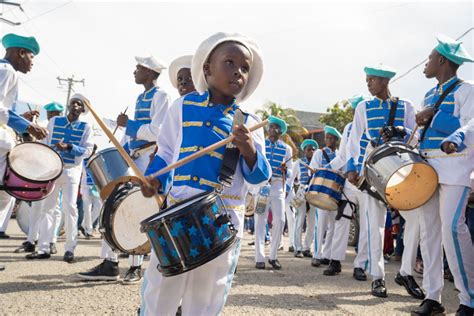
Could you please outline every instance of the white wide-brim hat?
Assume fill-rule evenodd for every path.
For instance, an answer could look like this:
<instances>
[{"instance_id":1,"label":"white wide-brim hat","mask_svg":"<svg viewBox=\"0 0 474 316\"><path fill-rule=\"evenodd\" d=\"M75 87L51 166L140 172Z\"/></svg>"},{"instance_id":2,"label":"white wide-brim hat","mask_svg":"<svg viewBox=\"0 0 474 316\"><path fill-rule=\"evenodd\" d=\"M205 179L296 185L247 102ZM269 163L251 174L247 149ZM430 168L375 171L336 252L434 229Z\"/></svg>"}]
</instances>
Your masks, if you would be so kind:
<instances>
[{"instance_id":1,"label":"white wide-brim hat","mask_svg":"<svg viewBox=\"0 0 474 316\"><path fill-rule=\"evenodd\" d=\"M82 101L84 104L84 111L86 112L82 113L85 115L89 113L89 107L85 105L87 104L87 105L91 106L89 99L87 99L84 95L77 93L72 96L71 97L69 102L70 104L71 100L76 99Z\"/></svg>"},{"instance_id":2,"label":"white wide-brim hat","mask_svg":"<svg viewBox=\"0 0 474 316\"><path fill-rule=\"evenodd\" d=\"M136 56L135 59L138 64L144 67L152 70L158 73L159 73L163 72L161 71L167 68L167 66L165 62L153 56L146 57L142 57Z\"/></svg>"},{"instance_id":3,"label":"white wide-brim hat","mask_svg":"<svg viewBox=\"0 0 474 316\"><path fill-rule=\"evenodd\" d=\"M192 62L191 73L195 88L199 93L203 93L209 88L204 74L203 67L207 60L210 54L219 44L230 41L237 42L248 48L251 54L252 61L248 77L248 82L241 92L236 97L236 102L242 102L248 98L254 92L262 78L263 72L263 64L262 55L256 43L252 40L243 35L236 33L226 33L220 32L213 35L201 43L193 57Z\"/></svg>"},{"instance_id":4,"label":"white wide-brim hat","mask_svg":"<svg viewBox=\"0 0 474 316\"><path fill-rule=\"evenodd\" d=\"M191 66L193 55L187 55L176 58L169 66L169 71L168 69L170 80L174 88L178 89L178 85L177 78L178 73L181 69L186 68L191 69Z\"/></svg>"}]
</instances>

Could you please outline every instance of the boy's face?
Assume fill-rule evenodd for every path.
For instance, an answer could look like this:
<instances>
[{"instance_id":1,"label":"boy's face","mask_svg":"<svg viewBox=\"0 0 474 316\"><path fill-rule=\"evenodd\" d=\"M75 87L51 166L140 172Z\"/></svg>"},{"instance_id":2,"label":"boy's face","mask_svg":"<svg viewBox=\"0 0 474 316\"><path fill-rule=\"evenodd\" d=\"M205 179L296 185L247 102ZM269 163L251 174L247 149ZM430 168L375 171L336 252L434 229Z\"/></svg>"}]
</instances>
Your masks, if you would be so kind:
<instances>
[{"instance_id":1,"label":"boy's face","mask_svg":"<svg viewBox=\"0 0 474 316\"><path fill-rule=\"evenodd\" d=\"M376 76L367 75L366 77L366 81L368 89L369 92L374 96L381 94L383 91L387 89L388 81L388 80L389 79Z\"/></svg>"},{"instance_id":2,"label":"boy's face","mask_svg":"<svg viewBox=\"0 0 474 316\"><path fill-rule=\"evenodd\" d=\"M60 116L62 112L60 111L48 111L46 112L48 121L52 118L58 116Z\"/></svg>"},{"instance_id":3,"label":"boy's face","mask_svg":"<svg viewBox=\"0 0 474 316\"><path fill-rule=\"evenodd\" d=\"M68 108L69 112L69 116L70 115L75 119L79 118L80 115L84 112L85 112L85 107L82 101L78 99L72 99L69 104Z\"/></svg>"},{"instance_id":4,"label":"boy's face","mask_svg":"<svg viewBox=\"0 0 474 316\"><path fill-rule=\"evenodd\" d=\"M325 136L324 140L327 147L334 147L336 144L338 138L336 136L326 133Z\"/></svg>"},{"instance_id":5,"label":"boy's face","mask_svg":"<svg viewBox=\"0 0 474 316\"><path fill-rule=\"evenodd\" d=\"M31 70L33 66L33 61L34 55L31 51L24 49L19 49L18 52L19 57L18 66L18 71L19 71L26 74L27 72L31 71Z\"/></svg>"},{"instance_id":6,"label":"boy's face","mask_svg":"<svg viewBox=\"0 0 474 316\"><path fill-rule=\"evenodd\" d=\"M178 71L177 76L177 81L178 91L180 95L181 96L185 95L196 90L195 89L192 79L191 72L192 71L188 68L183 68Z\"/></svg>"},{"instance_id":7,"label":"boy's face","mask_svg":"<svg viewBox=\"0 0 474 316\"><path fill-rule=\"evenodd\" d=\"M423 72L427 78L434 78L437 74L439 71L441 64L441 60L442 56L435 50L432 50L432 51L429 56Z\"/></svg>"},{"instance_id":8,"label":"boy's face","mask_svg":"<svg viewBox=\"0 0 474 316\"><path fill-rule=\"evenodd\" d=\"M312 145L307 145L304 149L304 153L306 158L309 160L311 160L314 152L315 151L315 147Z\"/></svg>"},{"instance_id":9,"label":"boy's face","mask_svg":"<svg viewBox=\"0 0 474 316\"><path fill-rule=\"evenodd\" d=\"M144 84L147 80L149 72L149 69L140 65L137 64L136 67L135 71L133 72L135 79L135 83L138 84Z\"/></svg>"},{"instance_id":10,"label":"boy's face","mask_svg":"<svg viewBox=\"0 0 474 316\"><path fill-rule=\"evenodd\" d=\"M231 42L224 42L216 47L210 55L208 61L204 66L204 71L207 81L209 87L214 89L218 92L225 96L232 96L234 97L240 93L247 83L249 73L251 65L251 55L248 49L239 43Z\"/></svg>"}]
</instances>

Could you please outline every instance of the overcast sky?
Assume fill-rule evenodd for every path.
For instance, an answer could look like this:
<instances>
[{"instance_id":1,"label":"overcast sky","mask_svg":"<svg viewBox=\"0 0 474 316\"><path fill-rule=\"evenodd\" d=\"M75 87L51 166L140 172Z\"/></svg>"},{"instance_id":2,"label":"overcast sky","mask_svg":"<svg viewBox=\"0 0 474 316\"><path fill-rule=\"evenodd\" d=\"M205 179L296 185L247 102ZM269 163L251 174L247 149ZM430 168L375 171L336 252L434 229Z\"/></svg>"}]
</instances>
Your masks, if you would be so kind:
<instances>
[{"instance_id":1,"label":"overcast sky","mask_svg":"<svg viewBox=\"0 0 474 316\"><path fill-rule=\"evenodd\" d=\"M86 86L76 85L75 89L88 95L98 112L105 116L114 117L128 105L133 106L142 88L134 83L133 73L135 66L134 56L152 54L170 63L175 57L193 53L202 40L218 31L240 32L253 38L263 51L265 72L262 82L254 94L243 106L252 111L270 99L284 106L307 111L324 112L327 107L356 93L366 93L364 65L383 63L390 65L402 73L426 58L436 43L436 36L439 32L456 38L474 25L472 1L458 2L355 2L345 3L337 2L299 3L294 1L282 2L248 2L188 3L184 2L164 3L157 2L29 1L17 1L22 3L25 13L8 6L3 7L3 17L25 23L14 27L0 23L2 35L9 32L37 36L42 52L35 58L33 72L21 76L20 99L43 105L53 100L65 103L66 96L65 87L59 88L56 76L85 79ZM419 104L424 94L436 82L423 78L423 67L419 67L410 74L392 85L393 94ZM178 96L169 82L168 73L164 72L157 83L174 97ZM460 77L473 80L474 65L466 64L460 68ZM468 51L473 55L474 30L462 39Z\"/></svg>"}]
</instances>

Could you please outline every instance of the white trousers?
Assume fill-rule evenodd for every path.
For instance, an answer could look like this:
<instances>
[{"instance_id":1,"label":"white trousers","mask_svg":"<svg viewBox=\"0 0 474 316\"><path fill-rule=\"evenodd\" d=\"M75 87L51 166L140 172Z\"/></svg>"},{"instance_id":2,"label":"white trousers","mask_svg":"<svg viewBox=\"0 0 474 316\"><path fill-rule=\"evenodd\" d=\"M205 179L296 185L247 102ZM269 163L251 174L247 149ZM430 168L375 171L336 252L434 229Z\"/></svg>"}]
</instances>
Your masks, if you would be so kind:
<instances>
[{"instance_id":1,"label":"white trousers","mask_svg":"<svg viewBox=\"0 0 474 316\"><path fill-rule=\"evenodd\" d=\"M295 230L295 212L294 214L295 209L290 205L290 201L289 196L285 201L285 212L288 229L289 242L289 246L295 248L294 232Z\"/></svg>"},{"instance_id":2,"label":"white trousers","mask_svg":"<svg viewBox=\"0 0 474 316\"><path fill-rule=\"evenodd\" d=\"M265 258L264 243L265 239L266 227L269 210L271 207L272 213L271 247L269 258L271 260L277 259L277 253L282 237L285 220L285 200L283 196L279 195L270 195L269 200L266 206L265 211L261 214L254 213L255 221L255 262L264 262Z\"/></svg>"},{"instance_id":3,"label":"white trousers","mask_svg":"<svg viewBox=\"0 0 474 316\"><path fill-rule=\"evenodd\" d=\"M154 252L152 252L149 266L146 270L144 276L144 281L141 288L141 297L142 301L141 306L140 315L146 315L155 316L159 315L174 316L181 303L183 316L217 315L221 313L231 286L240 251L240 239L237 239L235 245L215 259L191 271L174 276L169 277L165 277L157 270L158 260Z\"/></svg>"},{"instance_id":4,"label":"white trousers","mask_svg":"<svg viewBox=\"0 0 474 316\"><path fill-rule=\"evenodd\" d=\"M38 240L39 236L40 225L41 211L40 206L41 208L41 203L40 201L38 202L34 202L32 203L32 207L28 209L28 217L29 219L28 224L28 228L27 241L31 243L33 243ZM21 202L24 203L26 202Z\"/></svg>"},{"instance_id":5,"label":"white trousers","mask_svg":"<svg viewBox=\"0 0 474 316\"><path fill-rule=\"evenodd\" d=\"M62 192L62 205L65 222L66 243L64 247L66 251L74 252L77 242L77 236L78 232L77 225L78 218L77 199L81 171L80 167L65 168L61 176L56 180L55 187L51 195L41 201L40 206L41 211L40 224L40 228L38 244L38 250L42 252L49 253L50 249L50 243L53 239L55 234L54 219L53 219L58 203L59 193Z\"/></svg>"},{"instance_id":6,"label":"white trousers","mask_svg":"<svg viewBox=\"0 0 474 316\"><path fill-rule=\"evenodd\" d=\"M93 225L94 221L98 218L100 211L102 202L100 198L93 195L91 191L91 187L87 186L86 188L81 188L81 192L82 196L84 213L83 220L81 225L84 229L87 234L92 234Z\"/></svg>"},{"instance_id":7,"label":"white trousers","mask_svg":"<svg viewBox=\"0 0 474 316\"><path fill-rule=\"evenodd\" d=\"M373 279L374 280L379 279L383 279L385 275L384 264L383 251L385 227L387 212L386 206L380 201L368 195L368 210L366 220L367 220L368 234L368 246L369 268L369 272Z\"/></svg>"},{"instance_id":8,"label":"white trousers","mask_svg":"<svg viewBox=\"0 0 474 316\"><path fill-rule=\"evenodd\" d=\"M353 264L355 268L360 268L367 271L368 265L368 203L368 194L364 192L358 190L356 193L358 202L359 230L359 234L358 245L357 247L358 251Z\"/></svg>"},{"instance_id":9,"label":"white trousers","mask_svg":"<svg viewBox=\"0 0 474 316\"><path fill-rule=\"evenodd\" d=\"M420 209L416 209L409 211L399 211L400 215L405 219L404 231L403 236L403 242L404 248L402 256L401 265L399 272L403 276L413 275L413 268L416 262L417 251L420 240L420 228L419 217Z\"/></svg>"},{"instance_id":10,"label":"white trousers","mask_svg":"<svg viewBox=\"0 0 474 316\"><path fill-rule=\"evenodd\" d=\"M306 212L306 202L298 208L296 214L295 242L295 251L303 251L310 250L314 239L314 235L316 222L316 208L310 204L309 210ZM302 232L304 223L306 217L306 230L303 245L302 238Z\"/></svg>"},{"instance_id":11,"label":"white trousers","mask_svg":"<svg viewBox=\"0 0 474 316\"><path fill-rule=\"evenodd\" d=\"M341 261L345 260L346 253L350 226L353 210L348 202L344 208L343 215L350 218L343 217L335 221L334 229L334 233L333 240L331 244L331 256L327 258L333 260ZM343 199L348 199L356 205L359 205L359 192L356 187L355 187L347 181L346 182L344 188L344 192Z\"/></svg>"},{"instance_id":12,"label":"white trousers","mask_svg":"<svg viewBox=\"0 0 474 316\"><path fill-rule=\"evenodd\" d=\"M334 233L335 221L335 217L337 213L334 211L328 211L320 209L316 209L316 227L313 258L321 259L323 258L327 259L331 257L331 250Z\"/></svg>"},{"instance_id":13,"label":"white trousers","mask_svg":"<svg viewBox=\"0 0 474 316\"><path fill-rule=\"evenodd\" d=\"M420 216L421 249L424 265L423 286L427 294L427 298L440 301L443 284L442 245L444 248L449 266L453 275L456 288L460 291L459 296L460 303L467 306L474 307L474 249L468 229L465 223L465 213L468 195L470 191L469 187L440 184L436 192L428 202L421 207Z\"/></svg>"},{"instance_id":14,"label":"white trousers","mask_svg":"<svg viewBox=\"0 0 474 316\"><path fill-rule=\"evenodd\" d=\"M12 212L14 207L15 199L11 196L5 191L0 191L0 232L5 232L8 226Z\"/></svg>"},{"instance_id":15,"label":"white trousers","mask_svg":"<svg viewBox=\"0 0 474 316\"><path fill-rule=\"evenodd\" d=\"M5 173L7 162L6 160L8 152L15 146L16 142L11 133L7 131L4 127L0 127L0 183L3 184L3 178ZM4 191L0 191L0 232L5 232L8 225L13 208L14 204L14 198Z\"/></svg>"}]
</instances>

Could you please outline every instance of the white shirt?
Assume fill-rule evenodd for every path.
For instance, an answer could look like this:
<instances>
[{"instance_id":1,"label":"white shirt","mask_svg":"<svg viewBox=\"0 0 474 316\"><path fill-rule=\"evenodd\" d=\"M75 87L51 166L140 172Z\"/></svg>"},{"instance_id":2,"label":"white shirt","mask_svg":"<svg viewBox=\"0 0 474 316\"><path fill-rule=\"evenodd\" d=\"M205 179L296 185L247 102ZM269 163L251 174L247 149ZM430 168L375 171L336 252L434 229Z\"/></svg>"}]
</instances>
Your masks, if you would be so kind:
<instances>
[{"instance_id":1,"label":"white shirt","mask_svg":"<svg viewBox=\"0 0 474 316\"><path fill-rule=\"evenodd\" d=\"M18 77L13 67L8 63L0 63L0 124L7 124L9 117L8 110L12 110L13 107L18 97Z\"/></svg>"}]
</instances>

